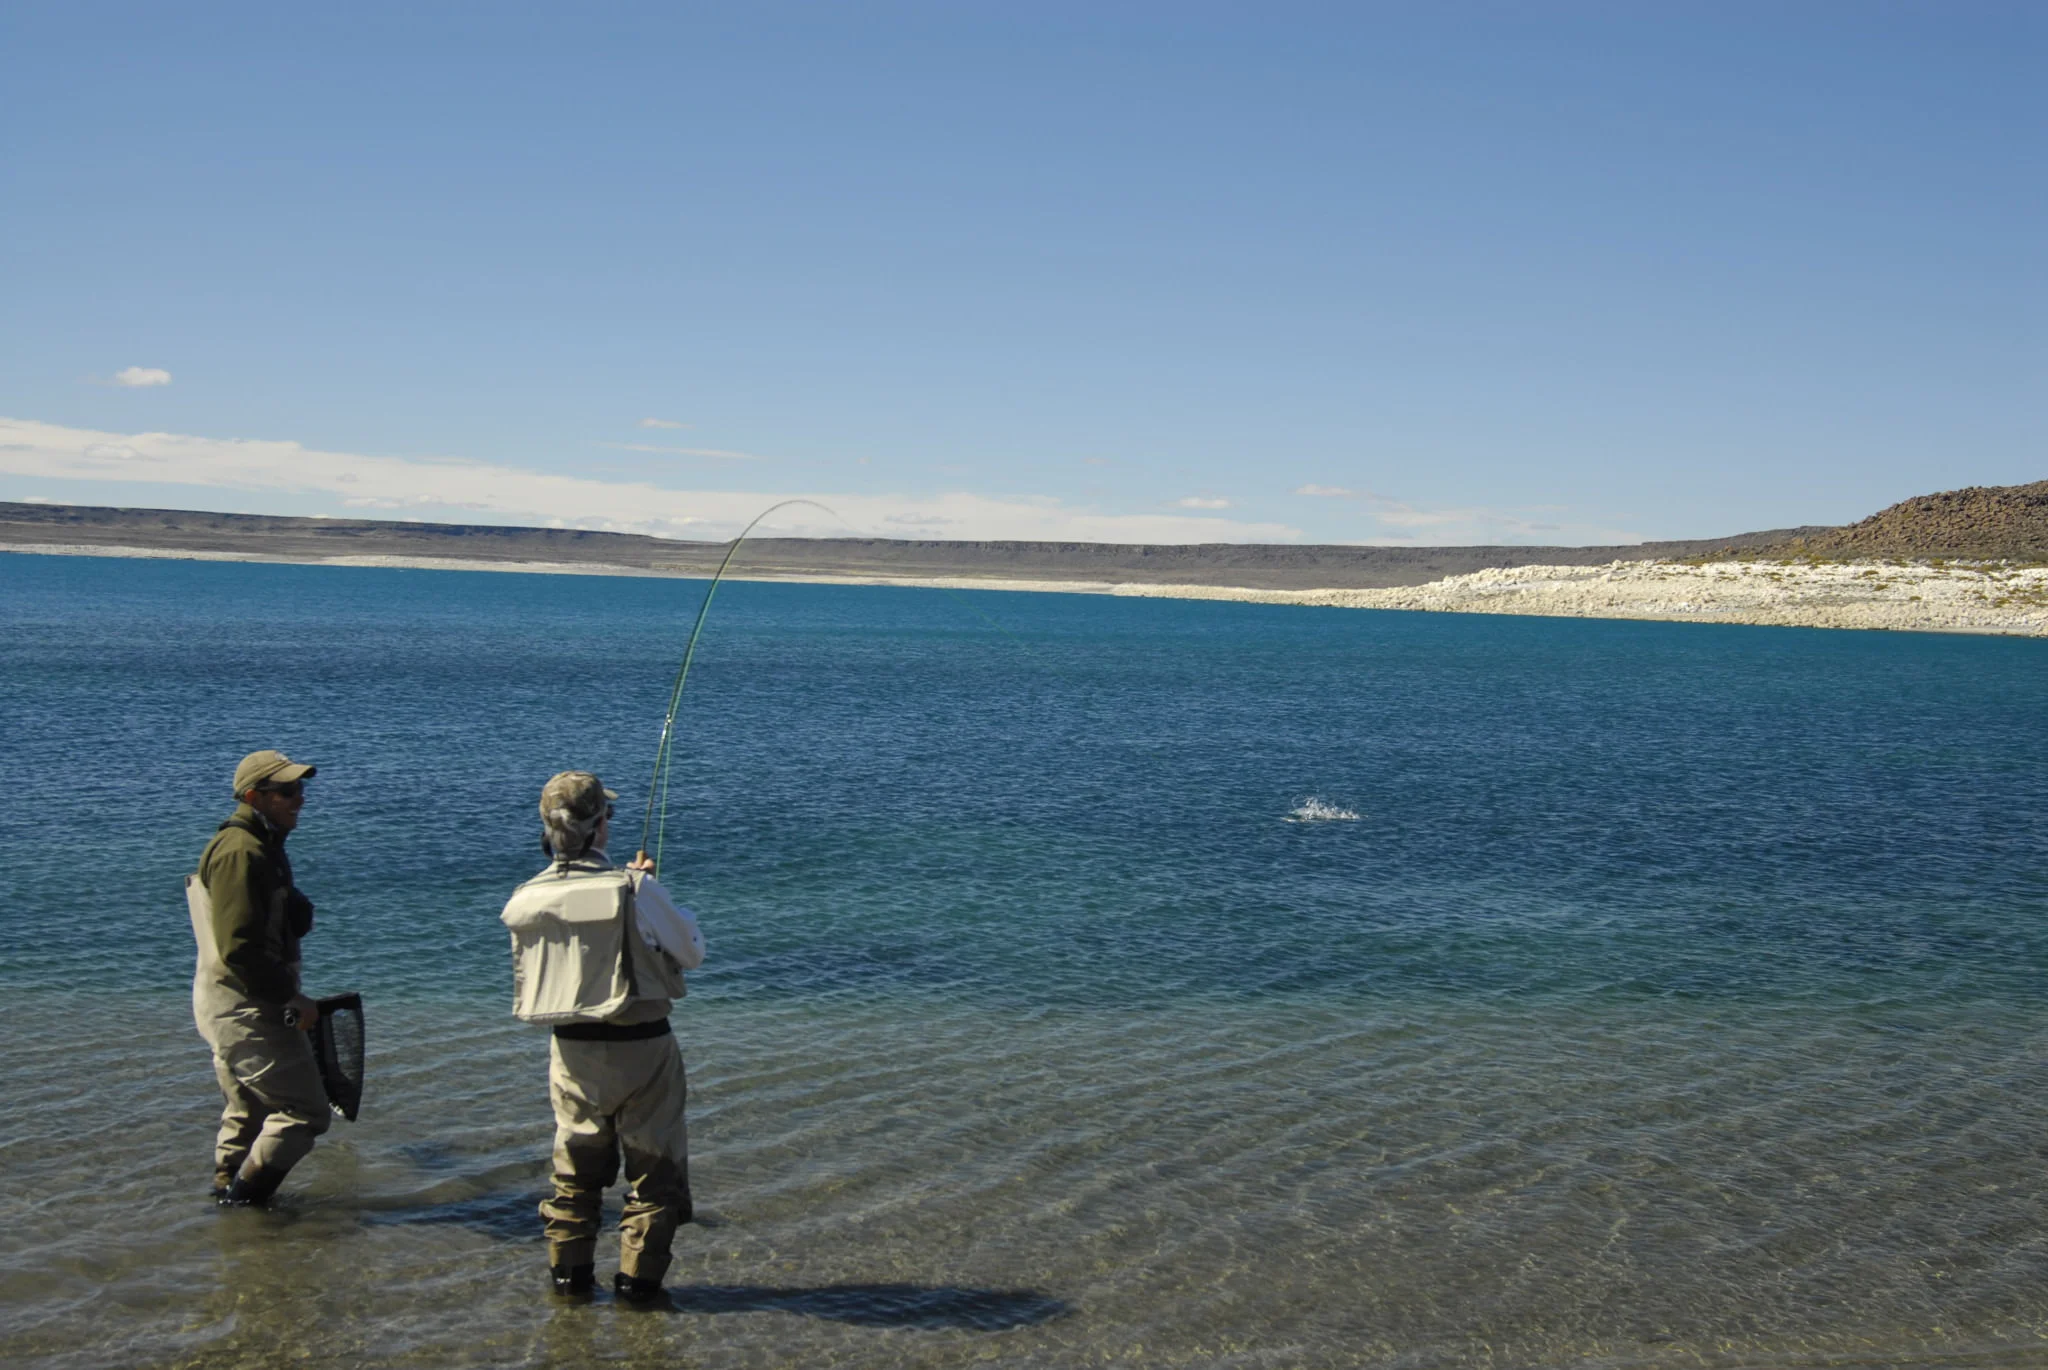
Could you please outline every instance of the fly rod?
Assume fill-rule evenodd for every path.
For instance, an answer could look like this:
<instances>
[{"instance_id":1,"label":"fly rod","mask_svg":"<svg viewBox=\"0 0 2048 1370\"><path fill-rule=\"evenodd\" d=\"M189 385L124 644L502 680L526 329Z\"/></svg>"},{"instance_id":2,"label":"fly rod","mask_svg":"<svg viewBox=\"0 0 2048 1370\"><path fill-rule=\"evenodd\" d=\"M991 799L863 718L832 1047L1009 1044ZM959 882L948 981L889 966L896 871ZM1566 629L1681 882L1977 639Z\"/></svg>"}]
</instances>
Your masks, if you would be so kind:
<instances>
[{"instance_id":1,"label":"fly rod","mask_svg":"<svg viewBox=\"0 0 2048 1370\"><path fill-rule=\"evenodd\" d=\"M779 509L800 504L820 509L844 524L845 520L830 508L810 499L792 498L773 504L751 520L729 546L706 590L670 694L648 791L648 802L638 856L646 858L650 831L654 839L654 866L658 877L664 848L670 763L678 710L694 655L718 586L743 542L761 521Z\"/></svg>"}]
</instances>

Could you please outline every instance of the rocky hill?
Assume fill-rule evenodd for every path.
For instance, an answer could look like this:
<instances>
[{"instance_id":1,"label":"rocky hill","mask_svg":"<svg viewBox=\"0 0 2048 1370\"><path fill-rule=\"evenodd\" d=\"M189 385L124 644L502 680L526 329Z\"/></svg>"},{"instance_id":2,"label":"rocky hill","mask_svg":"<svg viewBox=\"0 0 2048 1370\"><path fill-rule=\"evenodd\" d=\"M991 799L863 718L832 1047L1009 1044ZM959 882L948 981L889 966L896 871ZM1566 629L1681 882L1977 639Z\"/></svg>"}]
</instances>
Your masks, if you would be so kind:
<instances>
[{"instance_id":1,"label":"rocky hill","mask_svg":"<svg viewBox=\"0 0 2048 1370\"><path fill-rule=\"evenodd\" d=\"M1808 555L1831 558L1907 558L2002 559L2023 562L2048 562L2048 479L2023 485L1967 488L1911 498L1846 527L1809 532L1764 551L1761 555Z\"/></svg>"}]
</instances>

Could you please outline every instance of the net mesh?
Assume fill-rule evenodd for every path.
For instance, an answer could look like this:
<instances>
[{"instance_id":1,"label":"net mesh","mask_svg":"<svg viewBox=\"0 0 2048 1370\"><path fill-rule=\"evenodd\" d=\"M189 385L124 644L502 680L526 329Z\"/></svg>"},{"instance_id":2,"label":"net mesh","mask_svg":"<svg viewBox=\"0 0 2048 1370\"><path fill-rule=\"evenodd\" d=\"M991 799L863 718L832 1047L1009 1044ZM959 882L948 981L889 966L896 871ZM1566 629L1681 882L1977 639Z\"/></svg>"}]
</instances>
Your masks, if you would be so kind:
<instances>
[{"instance_id":1,"label":"net mesh","mask_svg":"<svg viewBox=\"0 0 2048 1370\"><path fill-rule=\"evenodd\" d=\"M347 994L317 1001L319 1017L313 1029L315 1051L323 1084L334 1112L351 1122L357 1118L362 1096L364 1073L364 1033L362 1003L359 994Z\"/></svg>"}]
</instances>

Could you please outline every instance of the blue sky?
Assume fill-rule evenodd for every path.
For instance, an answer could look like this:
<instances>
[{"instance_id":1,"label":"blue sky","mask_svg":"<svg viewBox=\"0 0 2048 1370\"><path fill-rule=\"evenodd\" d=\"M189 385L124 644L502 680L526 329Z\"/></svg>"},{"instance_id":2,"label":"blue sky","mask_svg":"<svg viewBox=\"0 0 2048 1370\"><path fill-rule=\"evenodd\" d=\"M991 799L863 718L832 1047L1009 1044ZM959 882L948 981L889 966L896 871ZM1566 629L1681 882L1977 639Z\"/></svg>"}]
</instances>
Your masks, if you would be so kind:
<instances>
[{"instance_id":1,"label":"blue sky","mask_svg":"<svg viewBox=\"0 0 2048 1370\"><path fill-rule=\"evenodd\" d=\"M2048 7L2027 4L1030 4L227 6L15 5L0 18L0 241L0 498L615 528L722 538L775 497L814 496L845 520L790 510L782 532L1153 541L1605 543L1850 520L1925 490L2048 478L2048 277L2042 251Z\"/></svg>"}]
</instances>

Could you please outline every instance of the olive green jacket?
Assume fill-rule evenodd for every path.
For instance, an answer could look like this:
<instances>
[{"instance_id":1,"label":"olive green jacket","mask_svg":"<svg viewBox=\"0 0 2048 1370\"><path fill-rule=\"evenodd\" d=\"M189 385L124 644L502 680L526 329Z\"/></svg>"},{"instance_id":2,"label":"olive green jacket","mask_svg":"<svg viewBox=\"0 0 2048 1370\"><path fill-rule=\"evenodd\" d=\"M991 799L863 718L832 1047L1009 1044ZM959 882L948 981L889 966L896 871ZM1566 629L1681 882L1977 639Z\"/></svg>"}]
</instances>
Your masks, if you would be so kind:
<instances>
[{"instance_id":1,"label":"olive green jacket","mask_svg":"<svg viewBox=\"0 0 2048 1370\"><path fill-rule=\"evenodd\" d=\"M283 839L253 808L243 803L222 824L200 858L198 873L212 904L212 928L215 949L231 983L222 986L271 1005L282 1005L299 992L299 940L311 931L314 906L295 886Z\"/></svg>"}]
</instances>

